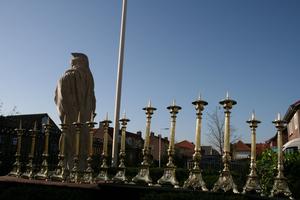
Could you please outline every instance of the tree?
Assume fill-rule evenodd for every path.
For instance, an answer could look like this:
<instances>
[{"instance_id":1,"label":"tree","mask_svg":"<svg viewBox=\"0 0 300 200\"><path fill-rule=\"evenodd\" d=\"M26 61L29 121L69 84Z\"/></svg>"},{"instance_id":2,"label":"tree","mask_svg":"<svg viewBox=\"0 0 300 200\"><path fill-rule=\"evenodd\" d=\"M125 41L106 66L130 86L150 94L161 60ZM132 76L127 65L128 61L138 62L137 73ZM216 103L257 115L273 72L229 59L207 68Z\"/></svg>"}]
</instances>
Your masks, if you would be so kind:
<instances>
[{"instance_id":1,"label":"tree","mask_svg":"<svg viewBox=\"0 0 300 200\"><path fill-rule=\"evenodd\" d=\"M224 124L225 122L224 117L224 113L221 109L221 107L216 107L216 108L212 113L208 113L208 130L207 134L209 142L221 155L223 155L224 137ZM236 132L234 127L230 125L231 139L231 144L240 138L232 133Z\"/></svg>"}]
</instances>

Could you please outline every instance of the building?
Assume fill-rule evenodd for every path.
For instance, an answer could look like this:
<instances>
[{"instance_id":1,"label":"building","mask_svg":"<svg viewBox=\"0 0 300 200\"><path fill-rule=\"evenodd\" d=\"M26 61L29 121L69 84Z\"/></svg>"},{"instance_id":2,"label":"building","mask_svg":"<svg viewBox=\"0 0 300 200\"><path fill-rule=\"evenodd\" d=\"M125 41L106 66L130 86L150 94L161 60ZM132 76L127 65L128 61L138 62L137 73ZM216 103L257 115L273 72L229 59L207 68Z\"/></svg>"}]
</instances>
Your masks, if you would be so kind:
<instances>
[{"instance_id":1,"label":"building","mask_svg":"<svg viewBox=\"0 0 300 200\"><path fill-rule=\"evenodd\" d=\"M250 158L251 152L251 148L240 140L239 139L236 143L232 144L232 159L235 160L241 159Z\"/></svg>"},{"instance_id":2,"label":"building","mask_svg":"<svg viewBox=\"0 0 300 200\"><path fill-rule=\"evenodd\" d=\"M284 145L283 150L287 150L298 151L300 150L300 125L300 100L294 103L295 104L290 105L283 119L286 121L287 125L287 131L286 135L287 141L283 143Z\"/></svg>"},{"instance_id":3,"label":"building","mask_svg":"<svg viewBox=\"0 0 300 200\"><path fill-rule=\"evenodd\" d=\"M167 155L168 145L169 147L169 141L167 137L162 138L161 134L157 135L156 136L154 132L151 132L150 135L149 143L150 149L150 154L152 155L153 161L155 166L161 167L162 160L165 159L166 159Z\"/></svg>"},{"instance_id":4,"label":"building","mask_svg":"<svg viewBox=\"0 0 300 200\"><path fill-rule=\"evenodd\" d=\"M125 162L126 166L136 166L141 162L142 156L142 152L144 141L142 138L141 132L134 133L126 131L126 145L125 149L126 153L126 157ZM94 137L93 141L94 159L96 163L100 163L101 157L102 159L103 143L104 133L104 129L101 123L100 123L98 128L94 128ZM113 128L109 126L108 131L108 163L110 163L111 159L112 148L113 134ZM120 151L121 137L121 131L119 131L119 136L118 134L119 140L118 148Z\"/></svg>"},{"instance_id":5,"label":"building","mask_svg":"<svg viewBox=\"0 0 300 200\"><path fill-rule=\"evenodd\" d=\"M35 121L37 124L37 128L38 132L36 138L36 145L34 157L34 164L39 166L42 161L42 156L44 149L44 136L45 130L42 124L46 124L49 118L50 127L49 144L49 159L48 161L50 170L56 166L57 162L57 157L59 149L58 145L61 131L47 113L42 113L38 114L15 115L7 116L0 116L0 160L2 163L0 167L0 171L5 174L9 172L13 163L15 159L16 148L17 142L17 135L15 129L19 127L20 119L22 122L22 128L24 129L24 133L22 137L21 150L21 156L20 161L24 167L28 161L28 156L31 146L31 139L29 130L33 129Z\"/></svg>"}]
</instances>

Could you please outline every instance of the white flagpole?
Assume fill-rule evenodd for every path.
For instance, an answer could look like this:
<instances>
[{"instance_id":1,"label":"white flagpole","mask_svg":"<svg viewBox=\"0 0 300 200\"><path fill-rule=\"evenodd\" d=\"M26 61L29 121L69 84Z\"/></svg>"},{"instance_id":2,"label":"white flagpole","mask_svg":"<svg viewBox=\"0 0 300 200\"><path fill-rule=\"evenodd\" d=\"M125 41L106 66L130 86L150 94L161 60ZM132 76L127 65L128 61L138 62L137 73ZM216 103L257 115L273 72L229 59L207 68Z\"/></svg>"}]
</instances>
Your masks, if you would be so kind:
<instances>
[{"instance_id":1,"label":"white flagpole","mask_svg":"<svg viewBox=\"0 0 300 200\"><path fill-rule=\"evenodd\" d=\"M124 54L125 36L126 22L126 18L127 0L123 0L122 9L121 27L120 38L119 48L118 63L118 72L117 76L116 93L115 100L114 121L114 130L113 135L112 156L112 166L116 168L118 160L118 155L119 127L120 106L121 98L122 81L123 67Z\"/></svg>"}]
</instances>

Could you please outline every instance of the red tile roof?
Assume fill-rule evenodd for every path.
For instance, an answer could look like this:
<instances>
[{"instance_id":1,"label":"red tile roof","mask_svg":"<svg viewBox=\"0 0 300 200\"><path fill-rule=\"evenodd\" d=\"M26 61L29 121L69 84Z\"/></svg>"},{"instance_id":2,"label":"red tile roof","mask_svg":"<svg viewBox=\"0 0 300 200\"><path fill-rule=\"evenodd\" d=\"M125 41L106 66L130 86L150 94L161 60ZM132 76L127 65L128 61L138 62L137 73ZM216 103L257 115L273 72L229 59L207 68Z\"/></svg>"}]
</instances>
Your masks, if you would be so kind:
<instances>
[{"instance_id":1,"label":"red tile roof","mask_svg":"<svg viewBox=\"0 0 300 200\"><path fill-rule=\"evenodd\" d=\"M240 139L237 143L233 144L233 149L234 147L235 151L239 152L237 151L244 151L242 152L247 151L251 151L251 148L244 143L243 143Z\"/></svg>"},{"instance_id":2,"label":"red tile roof","mask_svg":"<svg viewBox=\"0 0 300 200\"><path fill-rule=\"evenodd\" d=\"M180 142L175 144L176 147L181 148L189 149L194 150L195 146L194 144L186 140L184 140Z\"/></svg>"}]
</instances>

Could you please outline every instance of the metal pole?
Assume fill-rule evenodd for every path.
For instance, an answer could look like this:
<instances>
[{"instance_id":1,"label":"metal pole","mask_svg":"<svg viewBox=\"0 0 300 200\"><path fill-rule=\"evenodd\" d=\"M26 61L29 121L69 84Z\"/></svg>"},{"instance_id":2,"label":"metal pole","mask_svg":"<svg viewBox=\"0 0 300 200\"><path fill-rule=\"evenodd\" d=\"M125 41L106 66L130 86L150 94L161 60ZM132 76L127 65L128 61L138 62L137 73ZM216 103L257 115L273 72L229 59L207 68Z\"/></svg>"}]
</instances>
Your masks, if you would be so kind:
<instances>
[{"instance_id":1,"label":"metal pole","mask_svg":"<svg viewBox=\"0 0 300 200\"><path fill-rule=\"evenodd\" d=\"M118 65L118 70L117 79L116 90L114 120L114 131L113 136L112 157L112 166L115 167L117 166L117 162L118 162L117 158L118 154L118 144L119 136L118 138L119 130L119 125L120 105L121 99L122 79L123 69L124 51L125 39L126 19L126 14L127 0L123 0L122 9L121 29L120 38L119 50Z\"/></svg>"}]
</instances>

